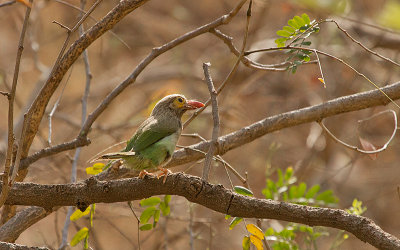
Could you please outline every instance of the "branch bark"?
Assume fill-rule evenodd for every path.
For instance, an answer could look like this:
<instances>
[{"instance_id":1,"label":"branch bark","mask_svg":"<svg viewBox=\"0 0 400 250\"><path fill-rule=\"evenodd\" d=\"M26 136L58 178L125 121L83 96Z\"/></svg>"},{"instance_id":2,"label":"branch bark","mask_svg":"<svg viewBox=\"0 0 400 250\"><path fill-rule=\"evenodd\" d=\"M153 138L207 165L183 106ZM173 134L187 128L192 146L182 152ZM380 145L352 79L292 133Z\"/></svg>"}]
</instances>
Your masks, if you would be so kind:
<instances>
[{"instance_id":1,"label":"branch bark","mask_svg":"<svg viewBox=\"0 0 400 250\"><path fill-rule=\"evenodd\" d=\"M35 100L28 112L31 116L31 121L29 126L27 129L27 135L23 145L23 158L27 156L29 149L36 134L48 103L54 92L59 85L63 77L71 66L89 45L106 32L114 27L122 18L148 1L149 0L126 0L124 1L120 1L118 5L109 12L102 20L97 23L76 40L62 58L55 66L51 74Z\"/></svg>"},{"instance_id":2,"label":"branch bark","mask_svg":"<svg viewBox=\"0 0 400 250\"><path fill-rule=\"evenodd\" d=\"M272 132L302 124L321 120L325 118L343 113L355 111L381 105L386 105L391 102L386 96L382 95L381 90L373 90L337 98L324 103L295 110L269 117L242 128L236 131L218 138L217 148L214 153L217 155L222 155L231 150L255 140L260 137ZM175 151L171 160L166 167L171 167L191 162L204 158L204 155L198 151L207 151L210 145L210 141L206 141L195 144L180 150ZM395 100L400 98L400 82L395 83L381 88L391 99Z\"/></svg>"},{"instance_id":3,"label":"branch bark","mask_svg":"<svg viewBox=\"0 0 400 250\"><path fill-rule=\"evenodd\" d=\"M93 203L111 203L143 199L155 195L169 194L182 196L190 201L204 206L208 208L221 213L239 217L252 218L273 219L300 223L312 226L325 226L345 230L353 234L362 241L367 242L380 249L400 249L400 240L384 231L371 220L361 216L350 214L340 209L324 208L305 206L270 200L262 199L239 195L225 188L221 185L214 185L207 182L198 177L188 175L181 173L169 174L164 185L163 180L148 176L144 179L134 178L109 181L99 181L94 177L78 183L46 185L30 183L15 183L10 192L5 204L14 205L31 205L44 207L47 212L58 206L76 206L81 209L85 209L89 205Z\"/></svg>"},{"instance_id":4,"label":"branch bark","mask_svg":"<svg viewBox=\"0 0 400 250\"><path fill-rule=\"evenodd\" d=\"M11 243L4 242L0 242L0 249L4 249L21 250L49 250L49 248L45 247L30 247L23 245Z\"/></svg>"}]
</instances>

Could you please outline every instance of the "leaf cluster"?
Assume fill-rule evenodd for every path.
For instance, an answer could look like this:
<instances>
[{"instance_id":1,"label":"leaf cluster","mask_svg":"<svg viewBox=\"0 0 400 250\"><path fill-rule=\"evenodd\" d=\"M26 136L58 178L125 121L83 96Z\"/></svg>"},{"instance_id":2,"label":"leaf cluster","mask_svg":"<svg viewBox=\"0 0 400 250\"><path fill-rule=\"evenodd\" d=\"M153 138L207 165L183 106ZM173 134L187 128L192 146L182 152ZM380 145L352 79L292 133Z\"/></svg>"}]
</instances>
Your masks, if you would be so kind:
<instances>
[{"instance_id":1,"label":"leaf cluster","mask_svg":"<svg viewBox=\"0 0 400 250\"><path fill-rule=\"evenodd\" d=\"M285 26L281 29L275 33L281 37L275 40L277 47L285 47L288 45L295 47L304 47L309 46L313 43L307 39L311 34L319 32L319 27L315 20L311 21L308 15L304 13L300 16L295 16L288 21L288 26ZM290 63L286 70L291 70L292 74L296 72L298 66L306 62L310 62L310 55L312 52L308 50L296 49L292 49L286 52L288 56L285 61Z\"/></svg>"}]
</instances>

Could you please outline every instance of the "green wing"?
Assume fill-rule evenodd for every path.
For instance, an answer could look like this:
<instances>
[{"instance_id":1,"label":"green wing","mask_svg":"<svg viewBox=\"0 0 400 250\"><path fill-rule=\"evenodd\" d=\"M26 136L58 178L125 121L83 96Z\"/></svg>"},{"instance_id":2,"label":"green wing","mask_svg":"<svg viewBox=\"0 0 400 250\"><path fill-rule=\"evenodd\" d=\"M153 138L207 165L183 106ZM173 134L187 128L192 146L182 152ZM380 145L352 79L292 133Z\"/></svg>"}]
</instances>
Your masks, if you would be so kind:
<instances>
[{"instance_id":1,"label":"green wing","mask_svg":"<svg viewBox=\"0 0 400 250\"><path fill-rule=\"evenodd\" d=\"M126 148L122 151L125 152L132 151L139 152L145 149L153 144L170 135L177 131L170 127L162 126L160 122L157 122L153 117L149 117L138 129L132 138L128 142Z\"/></svg>"}]
</instances>

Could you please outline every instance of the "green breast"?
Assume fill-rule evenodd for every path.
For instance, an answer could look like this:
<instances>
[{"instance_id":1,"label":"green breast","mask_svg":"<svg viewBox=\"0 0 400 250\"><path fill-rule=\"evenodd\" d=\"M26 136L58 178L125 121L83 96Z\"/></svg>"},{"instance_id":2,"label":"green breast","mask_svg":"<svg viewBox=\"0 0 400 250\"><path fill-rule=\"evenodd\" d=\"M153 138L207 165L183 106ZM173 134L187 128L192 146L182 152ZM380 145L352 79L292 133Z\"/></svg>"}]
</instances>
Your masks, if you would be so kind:
<instances>
[{"instance_id":1,"label":"green breast","mask_svg":"<svg viewBox=\"0 0 400 250\"><path fill-rule=\"evenodd\" d=\"M168 136L167 136L155 143L144 149L139 152L137 156L124 158L124 161L127 167L138 170L149 169L156 168L165 164L169 161L174 151L179 137L179 133L174 133Z\"/></svg>"}]
</instances>

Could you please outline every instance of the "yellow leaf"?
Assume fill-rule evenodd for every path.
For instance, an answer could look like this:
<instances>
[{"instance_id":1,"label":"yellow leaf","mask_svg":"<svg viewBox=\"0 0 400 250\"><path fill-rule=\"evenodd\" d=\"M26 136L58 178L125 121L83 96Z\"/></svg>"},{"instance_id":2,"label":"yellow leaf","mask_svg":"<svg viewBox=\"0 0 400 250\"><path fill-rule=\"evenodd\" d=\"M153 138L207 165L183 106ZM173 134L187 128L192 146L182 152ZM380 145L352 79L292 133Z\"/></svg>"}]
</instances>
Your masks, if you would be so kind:
<instances>
[{"instance_id":1,"label":"yellow leaf","mask_svg":"<svg viewBox=\"0 0 400 250\"><path fill-rule=\"evenodd\" d=\"M29 1L25 0L15 0L18 2L22 3L26 6L30 8L32 7L31 3Z\"/></svg>"},{"instance_id":2,"label":"yellow leaf","mask_svg":"<svg viewBox=\"0 0 400 250\"><path fill-rule=\"evenodd\" d=\"M86 173L92 175L96 175L102 172L105 165L104 163L96 163L91 167L86 168Z\"/></svg>"},{"instance_id":3,"label":"yellow leaf","mask_svg":"<svg viewBox=\"0 0 400 250\"><path fill-rule=\"evenodd\" d=\"M93 163L93 168L97 170L98 169L103 169L105 165L104 163L95 163L94 165Z\"/></svg>"},{"instance_id":4,"label":"yellow leaf","mask_svg":"<svg viewBox=\"0 0 400 250\"><path fill-rule=\"evenodd\" d=\"M243 250L249 250L250 248L250 238L247 236L245 236L242 241L242 246Z\"/></svg>"},{"instance_id":5,"label":"yellow leaf","mask_svg":"<svg viewBox=\"0 0 400 250\"><path fill-rule=\"evenodd\" d=\"M324 79L322 78L318 78L318 79L321 83L325 84Z\"/></svg>"},{"instance_id":6,"label":"yellow leaf","mask_svg":"<svg viewBox=\"0 0 400 250\"><path fill-rule=\"evenodd\" d=\"M260 239L264 239L264 235L261 229L255 225L253 224L249 224L247 225L246 226L247 230L252 234L256 236Z\"/></svg>"},{"instance_id":7,"label":"yellow leaf","mask_svg":"<svg viewBox=\"0 0 400 250\"><path fill-rule=\"evenodd\" d=\"M75 221L80 218L88 214L89 214L90 210L90 207L89 207L83 212L82 212L78 209L70 216L70 220L73 221Z\"/></svg>"},{"instance_id":8,"label":"yellow leaf","mask_svg":"<svg viewBox=\"0 0 400 250\"><path fill-rule=\"evenodd\" d=\"M263 244L261 240L261 239L254 235L250 235L250 239L252 243L256 246L257 250L263 250Z\"/></svg>"}]
</instances>

